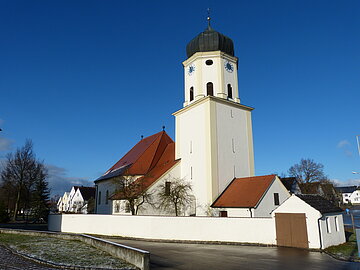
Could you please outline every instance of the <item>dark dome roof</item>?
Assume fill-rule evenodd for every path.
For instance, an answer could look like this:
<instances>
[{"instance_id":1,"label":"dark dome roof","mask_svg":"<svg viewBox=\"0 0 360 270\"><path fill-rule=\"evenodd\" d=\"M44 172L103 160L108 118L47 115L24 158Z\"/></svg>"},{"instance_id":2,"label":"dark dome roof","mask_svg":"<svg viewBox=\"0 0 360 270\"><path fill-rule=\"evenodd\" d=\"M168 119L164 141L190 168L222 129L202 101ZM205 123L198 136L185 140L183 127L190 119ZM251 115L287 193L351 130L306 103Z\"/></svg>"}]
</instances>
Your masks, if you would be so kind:
<instances>
[{"instance_id":1,"label":"dark dome roof","mask_svg":"<svg viewBox=\"0 0 360 270\"><path fill-rule=\"evenodd\" d=\"M209 26L205 31L201 33L188 43L186 48L187 56L188 58L197 52L217 51L221 51L229 55L234 56L234 46L232 40L226 36L214 30Z\"/></svg>"}]
</instances>

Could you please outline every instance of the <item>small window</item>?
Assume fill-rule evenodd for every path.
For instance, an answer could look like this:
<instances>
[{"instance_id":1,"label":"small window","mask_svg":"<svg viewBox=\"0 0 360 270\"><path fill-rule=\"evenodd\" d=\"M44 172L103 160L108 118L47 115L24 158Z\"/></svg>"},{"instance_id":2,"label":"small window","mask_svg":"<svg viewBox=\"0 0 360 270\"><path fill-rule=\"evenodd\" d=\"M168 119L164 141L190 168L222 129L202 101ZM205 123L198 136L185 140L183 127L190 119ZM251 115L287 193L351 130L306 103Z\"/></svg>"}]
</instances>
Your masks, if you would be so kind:
<instances>
[{"instance_id":1,"label":"small window","mask_svg":"<svg viewBox=\"0 0 360 270\"><path fill-rule=\"evenodd\" d=\"M338 217L335 217L335 227L336 231L339 231L339 224Z\"/></svg>"},{"instance_id":2,"label":"small window","mask_svg":"<svg viewBox=\"0 0 360 270\"><path fill-rule=\"evenodd\" d=\"M194 94L193 87L190 87L190 101L193 101L194 99Z\"/></svg>"},{"instance_id":3,"label":"small window","mask_svg":"<svg viewBox=\"0 0 360 270\"><path fill-rule=\"evenodd\" d=\"M207 64L205 65L209 65L208 66L213 64L213 62L210 58L208 61L207 59L205 63Z\"/></svg>"},{"instance_id":4,"label":"small window","mask_svg":"<svg viewBox=\"0 0 360 270\"><path fill-rule=\"evenodd\" d=\"M233 98L232 88L231 84L228 84L227 86L228 94L228 98L231 99Z\"/></svg>"},{"instance_id":5,"label":"small window","mask_svg":"<svg viewBox=\"0 0 360 270\"><path fill-rule=\"evenodd\" d=\"M279 200L279 193L274 193L274 205L280 205Z\"/></svg>"},{"instance_id":6,"label":"small window","mask_svg":"<svg viewBox=\"0 0 360 270\"><path fill-rule=\"evenodd\" d=\"M214 95L213 92L213 83L212 82L208 82L207 85L207 95L210 96L208 95L213 96Z\"/></svg>"},{"instance_id":7,"label":"small window","mask_svg":"<svg viewBox=\"0 0 360 270\"><path fill-rule=\"evenodd\" d=\"M130 213L130 206L129 202L126 202L125 205L125 211L126 213Z\"/></svg>"},{"instance_id":8,"label":"small window","mask_svg":"<svg viewBox=\"0 0 360 270\"><path fill-rule=\"evenodd\" d=\"M231 118L234 118L233 111L231 108L230 113Z\"/></svg>"},{"instance_id":9,"label":"small window","mask_svg":"<svg viewBox=\"0 0 360 270\"><path fill-rule=\"evenodd\" d=\"M114 210L115 213L119 213L120 211L120 204L118 201L115 205Z\"/></svg>"},{"instance_id":10,"label":"small window","mask_svg":"<svg viewBox=\"0 0 360 270\"><path fill-rule=\"evenodd\" d=\"M107 189L106 194L106 199L105 204L108 204L109 196L109 192Z\"/></svg>"},{"instance_id":11,"label":"small window","mask_svg":"<svg viewBox=\"0 0 360 270\"><path fill-rule=\"evenodd\" d=\"M190 141L190 154L192 154L192 141Z\"/></svg>"},{"instance_id":12,"label":"small window","mask_svg":"<svg viewBox=\"0 0 360 270\"><path fill-rule=\"evenodd\" d=\"M235 152L235 146L234 139L232 139L232 150L234 154Z\"/></svg>"},{"instance_id":13,"label":"small window","mask_svg":"<svg viewBox=\"0 0 360 270\"><path fill-rule=\"evenodd\" d=\"M165 195L168 196L170 195L170 190L171 182L165 182Z\"/></svg>"},{"instance_id":14,"label":"small window","mask_svg":"<svg viewBox=\"0 0 360 270\"><path fill-rule=\"evenodd\" d=\"M101 202L101 191L99 191L98 196L98 203L100 206Z\"/></svg>"},{"instance_id":15,"label":"small window","mask_svg":"<svg viewBox=\"0 0 360 270\"><path fill-rule=\"evenodd\" d=\"M236 178L236 168L234 164L233 168L234 178Z\"/></svg>"},{"instance_id":16,"label":"small window","mask_svg":"<svg viewBox=\"0 0 360 270\"><path fill-rule=\"evenodd\" d=\"M228 215L227 216L227 211L220 211L219 214L220 217L227 217Z\"/></svg>"},{"instance_id":17,"label":"small window","mask_svg":"<svg viewBox=\"0 0 360 270\"><path fill-rule=\"evenodd\" d=\"M330 218L331 217L327 217L326 219L326 223L327 233L331 233Z\"/></svg>"},{"instance_id":18,"label":"small window","mask_svg":"<svg viewBox=\"0 0 360 270\"><path fill-rule=\"evenodd\" d=\"M193 169L194 168L190 167L190 178L193 179Z\"/></svg>"}]
</instances>

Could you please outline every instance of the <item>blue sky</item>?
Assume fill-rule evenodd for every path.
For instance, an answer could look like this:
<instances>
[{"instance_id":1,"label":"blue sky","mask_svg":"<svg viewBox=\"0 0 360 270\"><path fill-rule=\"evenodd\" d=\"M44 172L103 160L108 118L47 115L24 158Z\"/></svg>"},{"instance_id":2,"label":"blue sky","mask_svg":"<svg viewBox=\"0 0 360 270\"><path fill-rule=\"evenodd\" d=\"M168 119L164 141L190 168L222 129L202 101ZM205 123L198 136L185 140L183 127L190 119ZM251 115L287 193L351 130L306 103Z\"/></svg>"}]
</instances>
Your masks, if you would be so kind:
<instances>
[{"instance_id":1,"label":"blue sky","mask_svg":"<svg viewBox=\"0 0 360 270\"><path fill-rule=\"evenodd\" d=\"M253 126L256 174L284 173L302 158L310 158L325 165L325 172L330 178L343 184L353 184L360 178L350 172L360 170L360 159L357 151L355 135L360 134L359 116L360 112L360 2L356 0L340 1L326 0L200 1L23 1L0 1L0 129L0 158L23 144L27 138L33 139L36 155L48 165L53 193L61 193L74 183L86 184L100 176L138 141L141 135L147 136L158 132L164 124L170 136L174 139L174 119L171 114L183 106L183 71L181 63L186 59L186 44L206 27L206 8L211 7L212 27L233 39L235 45L235 53L239 60L239 87L241 103L254 107Z\"/></svg>"}]
</instances>

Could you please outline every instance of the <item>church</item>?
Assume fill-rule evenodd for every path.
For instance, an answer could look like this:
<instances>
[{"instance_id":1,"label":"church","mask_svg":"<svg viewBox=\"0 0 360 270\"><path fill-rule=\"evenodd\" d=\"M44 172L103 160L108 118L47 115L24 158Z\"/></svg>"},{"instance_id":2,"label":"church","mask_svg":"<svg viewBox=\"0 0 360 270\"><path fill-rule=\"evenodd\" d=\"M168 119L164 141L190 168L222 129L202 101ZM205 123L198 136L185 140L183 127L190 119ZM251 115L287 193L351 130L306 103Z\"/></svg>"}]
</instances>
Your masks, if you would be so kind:
<instances>
[{"instance_id":1,"label":"church","mask_svg":"<svg viewBox=\"0 0 360 270\"><path fill-rule=\"evenodd\" d=\"M164 130L142 139L108 170L95 181L96 191L96 214L107 214L170 215L174 213L168 209L162 209L156 205L156 197L160 189L171 188L174 181L183 181L191 185L191 193L187 204L182 207L180 214L187 216L220 216L257 217L270 217L272 211L291 195L276 175L255 176L254 157L251 113L254 108L241 104L238 85L238 59L235 55L233 41L228 37L214 30L210 25L210 18L208 18L208 25L205 31L199 34L186 45L187 59L182 63L184 68L184 107L173 113L175 120L175 143ZM138 205L135 213L130 207L124 189L127 185L136 185ZM152 203L148 200L151 195ZM123 183L121 188L119 181Z\"/></svg>"}]
</instances>

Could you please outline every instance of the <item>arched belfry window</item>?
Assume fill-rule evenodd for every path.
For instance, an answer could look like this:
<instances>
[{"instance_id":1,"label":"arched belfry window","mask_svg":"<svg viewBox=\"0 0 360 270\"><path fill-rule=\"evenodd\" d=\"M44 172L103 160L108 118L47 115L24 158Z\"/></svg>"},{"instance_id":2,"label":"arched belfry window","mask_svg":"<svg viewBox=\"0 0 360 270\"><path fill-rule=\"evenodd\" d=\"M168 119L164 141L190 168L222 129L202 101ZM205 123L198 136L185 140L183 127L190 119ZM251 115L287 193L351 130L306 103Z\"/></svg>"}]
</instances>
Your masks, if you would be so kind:
<instances>
[{"instance_id":1,"label":"arched belfry window","mask_svg":"<svg viewBox=\"0 0 360 270\"><path fill-rule=\"evenodd\" d=\"M214 95L213 90L213 83L212 82L208 82L207 85L207 95L209 95L213 96Z\"/></svg>"},{"instance_id":2,"label":"arched belfry window","mask_svg":"<svg viewBox=\"0 0 360 270\"><path fill-rule=\"evenodd\" d=\"M193 87L190 87L190 101L193 101L194 99L194 94Z\"/></svg>"},{"instance_id":3,"label":"arched belfry window","mask_svg":"<svg viewBox=\"0 0 360 270\"><path fill-rule=\"evenodd\" d=\"M231 84L228 84L227 87L228 94L228 98L232 99L233 97L232 87Z\"/></svg>"}]
</instances>

